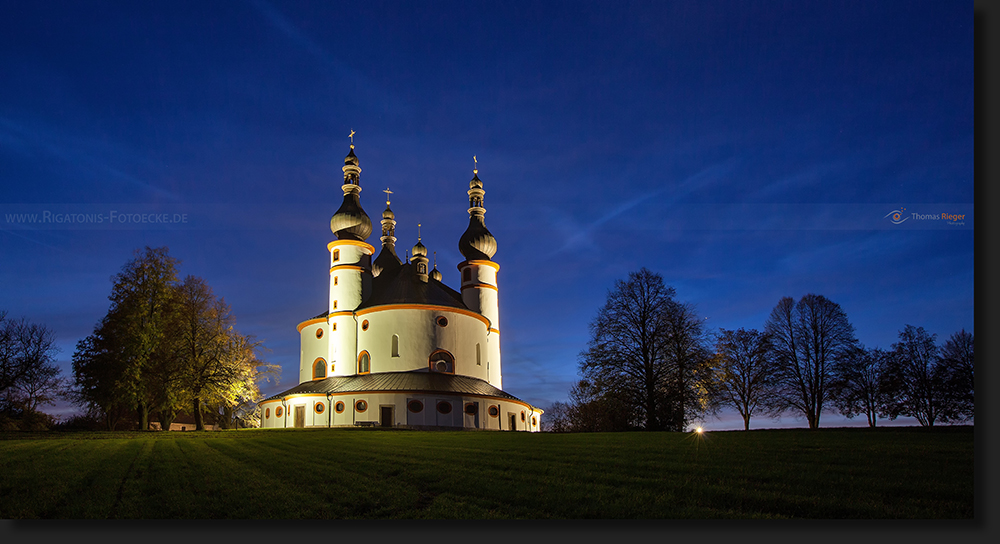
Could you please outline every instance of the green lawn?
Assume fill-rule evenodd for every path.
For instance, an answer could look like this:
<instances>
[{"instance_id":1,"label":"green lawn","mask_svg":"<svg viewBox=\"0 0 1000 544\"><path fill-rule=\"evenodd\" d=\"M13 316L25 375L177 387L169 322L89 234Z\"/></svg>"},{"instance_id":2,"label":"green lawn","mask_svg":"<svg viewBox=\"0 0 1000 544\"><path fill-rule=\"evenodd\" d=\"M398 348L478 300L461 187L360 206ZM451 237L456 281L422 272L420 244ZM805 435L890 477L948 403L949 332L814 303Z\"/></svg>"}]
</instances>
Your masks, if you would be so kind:
<instances>
[{"instance_id":1,"label":"green lawn","mask_svg":"<svg viewBox=\"0 0 1000 544\"><path fill-rule=\"evenodd\" d=\"M806 429L711 432L701 436L681 433L605 433L579 434L393 431L376 429L292 430L144 433L8 433L0 436L0 519L45 518L439 518L812 518L816 519L973 518L973 427L875 429Z\"/></svg>"}]
</instances>

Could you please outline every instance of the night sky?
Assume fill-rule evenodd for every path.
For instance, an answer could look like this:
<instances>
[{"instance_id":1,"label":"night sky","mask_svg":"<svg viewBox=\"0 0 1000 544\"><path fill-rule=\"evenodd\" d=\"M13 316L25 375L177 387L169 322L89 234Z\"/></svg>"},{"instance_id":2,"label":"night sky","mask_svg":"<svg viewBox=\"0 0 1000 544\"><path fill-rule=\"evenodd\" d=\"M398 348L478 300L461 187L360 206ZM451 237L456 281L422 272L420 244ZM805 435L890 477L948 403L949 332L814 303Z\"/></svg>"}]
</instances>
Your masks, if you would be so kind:
<instances>
[{"instance_id":1,"label":"night sky","mask_svg":"<svg viewBox=\"0 0 1000 544\"><path fill-rule=\"evenodd\" d=\"M662 275L681 301L694 304L709 328L761 327L780 297L818 293L841 305L865 346L889 348L905 324L925 327L942 342L961 329L974 332L973 4L969 2L264 2L0 2L0 309L52 328L66 377L75 345L108 310L111 279L139 248L167 246L184 274L201 276L232 306L240 332L255 334L270 350L265 359L284 366L280 382L264 386L269 395L297 384L298 323L327 310L330 218L342 201L343 162L352 129L361 169L361 202L376 227L367 241L378 248L378 220L390 188L400 255L417 242L417 228L448 285L458 287L458 240L468 223L468 185L475 155L484 185L487 226L498 240L504 390L539 407L568 399L591 322L615 282L643 266ZM753 419L752 428L806 425L791 414L778 420ZM743 428L737 415L705 421L710 430ZM820 426L867 424L826 413ZM131 222L143 213L183 220L179 223Z\"/></svg>"}]
</instances>

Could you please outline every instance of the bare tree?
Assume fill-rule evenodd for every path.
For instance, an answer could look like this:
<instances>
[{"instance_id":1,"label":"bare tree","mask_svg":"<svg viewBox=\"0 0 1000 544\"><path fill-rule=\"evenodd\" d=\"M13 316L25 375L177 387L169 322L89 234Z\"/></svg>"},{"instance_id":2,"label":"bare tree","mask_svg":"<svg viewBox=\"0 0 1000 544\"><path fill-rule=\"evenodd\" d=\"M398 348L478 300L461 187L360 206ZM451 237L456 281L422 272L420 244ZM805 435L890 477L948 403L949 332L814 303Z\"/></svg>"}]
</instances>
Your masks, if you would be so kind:
<instances>
[{"instance_id":1,"label":"bare tree","mask_svg":"<svg viewBox=\"0 0 1000 544\"><path fill-rule=\"evenodd\" d=\"M591 339L587 350L581 353L580 372L591 391L588 402L602 401L614 405L622 404L636 411L645 430L680 430L705 405L704 384L708 377L706 370L708 360L703 327L692 306L674 301L675 290L663 284L663 277L644 268L637 272L630 273L627 281L617 281L604 306L590 325Z\"/></svg>"},{"instance_id":2,"label":"bare tree","mask_svg":"<svg viewBox=\"0 0 1000 544\"><path fill-rule=\"evenodd\" d=\"M889 406L889 416L892 420L901 415L913 417L923 426L931 427L937 422L961 421L965 419L960 408L963 404L964 395L952 389L953 384L950 369L940 356L935 334L931 334L922 327L907 325L899 333L899 341L893 344L893 354L890 365L889 380L893 399Z\"/></svg>"},{"instance_id":3,"label":"bare tree","mask_svg":"<svg viewBox=\"0 0 1000 544\"><path fill-rule=\"evenodd\" d=\"M716 361L715 365L716 387L716 398L719 405L734 407L743 418L745 430L749 430L751 416L764 411L774 383L775 367L772 357L772 349L769 335L753 329L741 329L735 330L721 329L716 344Z\"/></svg>"},{"instance_id":4,"label":"bare tree","mask_svg":"<svg viewBox=\"0 0 1000 544\"><path fill-rule=\"evenodd\" d=\"M13 410L31 413L36 411L40 404L51 404L58 392L62 383L59 377L60 371L53 358L58 351L53 332L43 325L29 322L25 319L13 320L7 319L7 312L0 310L0 410L7 411Z\"/></svg>"},{"instance_id":5,"label":"bare tree","mask_svg":"<svg viewBox=\"0 0 1000 544\"><path fill-rule=\"evenodd\" d=\"M566 403L557 401L551 404L545 411L545 417L542 421L543 430L547 432L567 432L571 430L569 415L570 406Z\"/></svg>"},{"instance_id":6,"label":"bare tree","mask_svg":"<svg viewBox=\"0 0 1000 544\"><path fill-rule=\"evenodd\" d=\"M776 411L790 410L801 413L806 417L810 429L818 428L821 414L834 395L830 385L835 375L835 364L850 349L856 345L854 330L840 306L821 295L807 294L796 303L791 297L783 297L773 310L765 326L765 331L772 338L773 354L777 366L775 395L771 398L771 408Z\"/></svg>"},{"instance_id":7,"label":"bare tree","mask_svg":"<svg viewBox=\"0 0 1000 544\"><path fill-rule=\"evenodd\" d=\"M861 414L866 414L869 427L877 427L877 418L887 416L887 407L891 400L887 382L887 376L891 355L880 348L866 348L859 346L848 351L838 364L837 376L833 384L835 403L839 411L848 419Z\"/></svg>"},{"instance_id":8,"label":"bare tree","mask_svg":"<svg viewBox=\"0 0 1000 544\"><path fill-rule=\"evenodd\" d=\"M948 420L957 421L967 421L973 418L975 410L974 355L974 335L962 329L951 336L941 348L940 353L942 369L945 381L945 385L950 397L945 416Z\"/></svg>"}]
</instances>

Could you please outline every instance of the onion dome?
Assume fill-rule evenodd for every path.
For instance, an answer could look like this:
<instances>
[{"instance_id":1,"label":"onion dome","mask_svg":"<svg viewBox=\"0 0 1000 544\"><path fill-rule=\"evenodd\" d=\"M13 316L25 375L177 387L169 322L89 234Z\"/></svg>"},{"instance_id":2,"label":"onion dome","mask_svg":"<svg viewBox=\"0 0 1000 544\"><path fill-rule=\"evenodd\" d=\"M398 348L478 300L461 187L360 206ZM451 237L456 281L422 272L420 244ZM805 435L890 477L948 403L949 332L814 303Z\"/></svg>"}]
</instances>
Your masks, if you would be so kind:
<instances>
[{"instance_id":1,"label":"onion dome","mask_svg":"<svg viewBox=\"0 0 1000 544\"><path fill-rule=\"evenodd\" d=\"M344 161L345 166L350 165L355 166L359 166L359 161L358 157L354 154L354 147L355 146L351 145L350 150Z\"/></svg>"},{"instance_id":2,"label":"onion dome","mask_svg":"<svg viewBox=\"0 0 1000 544\"><path fill-rule=\"evenodd\" d=\"M372 233L372 225L370 219L361 207L357 193L349 193L344 195L343 203L331 219L330 226L333 233L340 239L346 239L363 241Z\"/></svg>"},{"instance_id":3,"label":"onion dome","mask_svg":"<svg viewBox=\"0 0 1000 544\"><path fill-rule=\"evenodd\" d=\"M441 281L443 276L441 272L435 266L430 273L430 277L435 280L440 282Z\"/></svg>"},{"instance_id":4,"label":"onion dome","mask_svg":"<svg viewBox=\"0 0 1000 544\"><path fill-rule=\"evenodd\" d=\"M459 250L467 260L490 260L497 250L497 244L496 240L486 227L484 221L485 209L483 203L483 197L485 193L482 182L478 177L478 169L474 169L474 176L470 182L470 188L468 192L470 199L470 206L468 210L470 217L470 224L459 240Z\"/></svg>"},{"instance_id":5,"label":"onion dome","mask_svg":"<svg viewBox=\"0 0 1000 544\"><path fill-rule=\"evenodd\" d=\"M345 161L345 166L343 167L344 177L342 188L344 195L343 203L331 219L330 226L333 233L340 239L363 241L372 233L372 222L360 205L359 194L361 190L359 179L360 169L357 157L354 153L354 145L351 143L351 149Z\"/></svg>"},{"instance_id":6,"label":"onion dome","mask_svg":"<svg viewBox=\"0 0 1000 544\"><path fill-rule=\"evenodd\" d=\"M419 240L413 247L411 252L414 257L426 257L427 253L427 249Z\"/></svg>"}]
</instances>

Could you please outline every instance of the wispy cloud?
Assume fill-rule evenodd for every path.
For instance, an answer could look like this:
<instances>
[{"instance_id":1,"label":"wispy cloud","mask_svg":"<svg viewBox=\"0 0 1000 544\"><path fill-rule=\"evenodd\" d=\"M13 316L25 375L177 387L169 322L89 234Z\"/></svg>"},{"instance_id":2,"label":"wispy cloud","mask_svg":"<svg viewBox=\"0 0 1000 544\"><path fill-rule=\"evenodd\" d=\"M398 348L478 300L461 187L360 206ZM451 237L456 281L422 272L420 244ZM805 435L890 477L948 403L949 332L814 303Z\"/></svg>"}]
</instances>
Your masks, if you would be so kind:
<instances>
[{"instance_id":1,"label":"wispy cloud","mask_svg":"<svg viewBox=\"0 0 1000 544\"><path fill-rule=\"evenodd\" d=\"M564 252L593 246L592 236L593 232L618 217L652 200L657 200L661 209L665 209L675 204L684 197L713 185L732 171L735 165L735 160L731 159L710 166L676 184L664 182L660 189L646 193L625 202L616 205L606 214L589 224L568 229L564 222L563 229L572 231L564 243L554 254L559 254ZM659 198L665 194L669 194L669 198L663 199Z\"/></svg>"},{"instance_id":2,"label":"wispy cloud","mask_svg":"<svg viewBox=\"0 0 1000 544\"><path fill-rule=\"evenodd\" d=\"M112 145L82 136L78 136L45 124L18 122L0 115L0 141L6 149L30 158L45 155L48 160L44 161L51 166L53 158L67 165L79 172L86 172L90 177L102 180L114 180L142 190L157 198L175 201L179 199L176 194L161 188L146 180L131 174L127 170L136 166L149 168L145 160L123 146ZM78 173L72 173L68 178L76 179L80 177Z\"/></svg>"}]
</instances>

